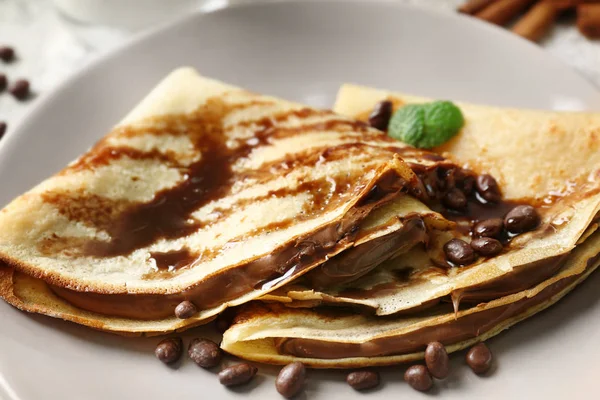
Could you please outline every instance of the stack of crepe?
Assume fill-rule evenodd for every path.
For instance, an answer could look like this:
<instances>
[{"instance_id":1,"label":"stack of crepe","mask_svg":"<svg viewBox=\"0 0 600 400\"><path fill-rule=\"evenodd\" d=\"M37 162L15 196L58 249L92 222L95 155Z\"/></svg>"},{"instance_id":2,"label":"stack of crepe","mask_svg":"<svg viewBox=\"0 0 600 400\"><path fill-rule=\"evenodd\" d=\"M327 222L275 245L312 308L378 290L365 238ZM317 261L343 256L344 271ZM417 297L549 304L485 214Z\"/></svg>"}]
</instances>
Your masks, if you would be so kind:
<instances>
[{"instance_id":1,"label":"stack of crepe","mask_svg":"<svg viewBox=\"0 0 600 400\"><path fill-rule=\"evenodd\" d=\"M600 239L596 221L600 205L599 154L600 115L511 110L459 104L466 124L455 138L433 152L413 148L394 140L364 122L377 102L391 99L395 107L428 100L346 85L341 91L334 112L317 110L295 103L256 94L199 76L191 68L174 71L101 141L60 172L11 202L0 214L0 296L18 308L68 320L102 330L131 335L153 335L186 329L212 320L227 308L234 307L235 321L223 336L222 349L245 359L278 364L299 360L310 366L329 368L391 364L419 358L428 342L439 340L452 352L485 339L553 304L597 268ZM539 228L512 238L501 254L463 267L446 262L442 247L451 238L470 240L463 218L472 223L484 215L502 216L511 204L535 204L541 217ZM504 198L501 204L480 206L472 203L458 222L440 201L426 176L439 176L459 186L472 174L490 173L498 179ZM177 319L173 309L187 299L199 309L192 318Z\"/></svg>"}]
</instances>

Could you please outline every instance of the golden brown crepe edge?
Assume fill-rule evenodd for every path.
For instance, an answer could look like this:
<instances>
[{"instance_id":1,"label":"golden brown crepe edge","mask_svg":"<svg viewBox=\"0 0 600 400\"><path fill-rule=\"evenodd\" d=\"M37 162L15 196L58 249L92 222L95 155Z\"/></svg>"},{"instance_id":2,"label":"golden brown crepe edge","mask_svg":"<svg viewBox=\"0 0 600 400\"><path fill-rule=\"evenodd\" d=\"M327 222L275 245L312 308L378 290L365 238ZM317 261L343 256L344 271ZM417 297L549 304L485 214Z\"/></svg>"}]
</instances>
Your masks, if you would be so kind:
<instances>
[{"instance_id":1,"label":"golden brown crepe edge","mask_svg":"<svg viewBox=\"0 0 600 400\"><path fill-rule=\"evenodd\" d=\"M72 306L52 293L43 281L21 274L21 281L15 285L15 274L20 274L13 267L3 264L0 268L0 297L11 305L24 312L35 313L76 323L100 331L113 333L123 336L135 337L140 336L156 336L174 332L179 332L190 328L208 323L213 320L216 316L205 319L196 319L180 320L175 317L161 320L137 320L113 317L85 311Z\"/></svg>"},{"instance_id":2,"label":"golden brown crepe edge","mask_svg":"<svg viewBox=\"0 0 600 400\"><path fill-rule=\"evenodd\" d=\"M244 346L263 347L271 351L266 354L245 353L244 351L247 347L237 345L245 342L234 342L221 347L227 352L244 359L263 363L281 365L296 361L300 361L310 368L334 369L357 368L395 365L424 359L424 352L418 352L400 355L376 357L357 357L341 359L326 359L304 358L278 354L272 344L272 338L247 341ZM585 272L570 285L555 294L548 300L530 308L518 315L505 320L498 324L492 329L474 338L446 346L447 353L459 351L469 347L476 343L487 340L518 323L546 309L556 303L591 275L600 265L600 260L596 260Z\"/></svg>"}]
</instances>

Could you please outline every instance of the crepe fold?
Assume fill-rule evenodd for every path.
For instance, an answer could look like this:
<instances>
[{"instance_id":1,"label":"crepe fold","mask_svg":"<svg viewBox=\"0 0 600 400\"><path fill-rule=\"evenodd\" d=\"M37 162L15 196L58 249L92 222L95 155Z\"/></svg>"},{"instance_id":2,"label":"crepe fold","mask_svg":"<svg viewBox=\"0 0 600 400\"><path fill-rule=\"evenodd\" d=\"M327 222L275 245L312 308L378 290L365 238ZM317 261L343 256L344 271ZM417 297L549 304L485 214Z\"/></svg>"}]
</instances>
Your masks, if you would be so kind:
<instances>
[{"instance_id":1,"label":"crepe fold","mask_svg":"<svg viewBox=\"0 0 600 400\"><path fill-rule=\"evenodd\" d=\"M598 232L600 145L600 114L567 113L506 109L457 103L465 119L465 125L456 137L434 152L479 174L489 173L498 179L506 203L519 202L535 205L541 217L541 224L536 230L513 238L501 254L464 267L439 268L425 247L416 246L406 253L385 262L359 279L339 285L317 288L300 279L277 290L264 299L279 302L253 303L241 309L234 324L224 335L222 349L246 359L277 364L299 361L316 368L352 368L400 363L423 358L425 348L431 341L441 341L450 353L486 339L552 305L593 272L600 262L600 236ZM427 102L432 100L345 84L340 91L334 110L338 113L365 121L378 102L390 100L395 110L406 104ZM488 212L479 216L465 212L472 217L469 226L490 216ZM428 178L413 163L407 161L423 182ZM401 143L405 153L421 151ZM443 231L440 236L442 242L448 239Z\"/></svg>"},{"instance_id":2,"label":"crepe fold","mask_svg":"<svg viewBox=\"0 0 600 400\"><path fill-rule=\"evenodd\" d=\"M307 309L289 308L277 303L266 304L252 303L245 306L236 317L236 321L225 333L221 346L225 351L245 359L272 364L286 364L296 360L315 368L357 368L397 364L423 358L426 345L433 341L441 341L449 352L457 351L494 336L504 330L552 305L573 289L595 270L600 262L598 251L600 244L600 234L596 233L570 254L564 267L553 276L530 289L474 306L454 313L450 305L438 305L414 316L400 316L380 317L331 308Z\"/></svg>"},{"instance_id":3,"label":"crepe fold","mask_svg":"<svg viewBox=\"0 0 600 400\"><path fill-rule=\"evenodd\" d=\"M398 237L402 231L407 243L390 254L397 255L421 242L427 229L449 230L453 224L418 201L425 198L422 183L386 138L366 124L333 113L258 94L199 76L194 70L185 67L170 74L140 104L92 148L61 171L11 202L0 213L0 295L8 302L24 310L62 318L107 331L137 334L155 334L184 329L210 320L228 306L243 304L282 286L341 253L371 268L390 256L381 250L378 257L356 257L364 243ZM191 300L200 310L195 316L181 321L173 316L175 307L183 300ZM435 163L423 158L423 166ZM409 158L416 162L420 154Z\"/></svg>"},{"instance_id":4,"label":"crepe fold","mask_svg":"<svg viewBox=\"0 0 600 400\"><path fill-rule=\"evenodd\" d=\"M384 264L359 280L326 288L317 288L301 280L281 288L265 299L282 301L294 306L313 306L317 304L352 305L367 307L380 315L419 311L450 296L457 307L460 303L486 301L527 289L550 277L563 265L568 254L596 230L600 200L600 113L567 113L497 108L456 102L464 117L465 125L456 137L434 151L457 164L480 174L488 173L498 179L505 201L534 204L541 216L541 223L537 230L515 237L500 256L483 258L468 267L454 268L440 268L425 249L418 247ZM395 109L410 103L424 103L432 100L352 85L344 85L339 92L334 111L344 115L366 121L374 106L381 101L391 101ZM398 142L403 154L417 154L423 152ZM449 235L437 235L438 242L445 243ZM483 218L473 218L471 225L481 219L490 218L490 209ZM503 217L507 210L500 207L497 217ZM405 158L410 166L419 171L409 159Z\"/></svg>"}]
</instances>

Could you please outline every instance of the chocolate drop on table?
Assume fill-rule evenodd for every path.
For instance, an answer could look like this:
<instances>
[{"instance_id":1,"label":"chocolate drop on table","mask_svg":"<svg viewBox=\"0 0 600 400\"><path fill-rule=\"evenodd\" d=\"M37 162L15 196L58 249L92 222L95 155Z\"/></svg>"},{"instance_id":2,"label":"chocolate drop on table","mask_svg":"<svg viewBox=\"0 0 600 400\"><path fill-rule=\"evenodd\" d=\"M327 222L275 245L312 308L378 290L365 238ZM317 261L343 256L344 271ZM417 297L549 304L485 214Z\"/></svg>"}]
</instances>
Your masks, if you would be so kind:
<instances>
[{"instance_id":1,"label":"chocolate drop on table","mask_svg":"<svg viewBox=\"0 0 600 400\"><path fill-rule=\"evenodd\" d=\"M16 99L21 101L25 100L29 97L30 91L30 86L29 81L23 79L19 79L13 84L9 91Z\"/></svg>"},{"instance_id":2,"label":"chocolate drop on table","mask_svg":"<svg viewBox=\"0 0 600 400\"><path fill-rule=\"evenodd\" d=\"M354 371L348 374L346 378L346 382L355 390L366 390L378 386L380 382L380 377L378 373L374 371L364 370L360 371Z\"/></svg>"},{"instance_id":3,"label":"chocolate drop on table","mask_svg":"<svg viewBox=\"0 0 600 400\"><path fill-rule=\"evenodd\" d=\"M181 357L183 344L182 339L178 337L174 338L168 338L161 341L157 346L155 350L155 354L158 359L166 364L170 364L175 362Z\"/></svg>"},{"instance_id":4,"label":"chocolate drop on table","mask_svg":"<svg viewBox=\"0 0 600 400\"><path fill-rule=\"evenodd\" d=\"M241 363L229 367L224 369L220 371L218 375L220 383L225 386L235 386L244 384L250 381L256 374L258 370L257 368L247 363Z\"/></svg>"},{"instance_id":5,"label":"chocolate drop on table","mask_svg":"<svg viewBox=\"0 0 600 400\"><path fill-rule=\"evenodd\" d=\"M296 395L302 390L306 376L306 367L300 362L294 362L287 365L282 368L278 375L275 383L277 391L285 398L290 398Z\"/></svg>"},{"instance_id":6,"label":"chocolate drop on table","mask_svg":"<svg viewBox=\"0 0 600 400\"><path fill-rule=\"evenodd\" d=\"M416 390L421 391L428 391L433 385L433 381L429 372L424 365L413 365L407 369L404 375L404 379L410 386Z\"/></svg>"},{"instance_id":7,"label":"chocolate drop on table","mask_svg":"<svg viewBox=\"0 0 600 400\"><path fill-rule=\"evenodd\" d=\"M425 360L427 368L433 377L440 379L443 379L447 377L449 373L449 357L445 348L443 344L439 342L433 342L429 343L425 351Z\"/></svg>"},{"instance_id":8,"label":"chocolate drop on table","mask_svg":"<svg viewBox=\"0 0 600 400\"><path fill-rule=\"evenodd\" d=\"M5 62L10 62L14 60L15 56L15 52L13 48L8 46L0 46L0 59Z\"/></svg>"},{"instance_id":9,"label":"chocolate drop on table","mask_svg":"<svg viewBox=\"0 0 600 400\"><path fill-rule=\"evenodd\" d=\"M0 140L3 137L6 132L7 128L7 126L6 122L0 121Z\"/></svg>"},{"instance_id":10,"label":"chocolate drop on table","mask_svg":"<svg viewBox=\"0 0 600 400\"><path fill-rule=\"evenodd\" d=\"M8 80L5 74L0 73L0 92L2 92L6 89L8 84Z\"/></svg>"},{"instance_id":11,"label":"chocolate drop on table","mask_svg":"<svg viewBox=\"0 0 600 400\"><path fill-rule=\"evenodd\" d=\"M196 338L191 341L188 350L188 356L199 366L203 368L212 368L218 365L222 358L222 351L216 343L208 339L200 338Z\"/></svg>"},{"instance_id":12,"label":"chocolate drop on table","mask_svg":"<svg viewBox=\"0 0 600 400\"><path fill-rule=\"evenodd\" d=\"M473 347L467 352L466 357L466 361L470 368L477 374L483 374L487 372L490 368L492 364L493 357L491 352L487 346L483 343L479 343Z\"/></svg>"}]
</instances>

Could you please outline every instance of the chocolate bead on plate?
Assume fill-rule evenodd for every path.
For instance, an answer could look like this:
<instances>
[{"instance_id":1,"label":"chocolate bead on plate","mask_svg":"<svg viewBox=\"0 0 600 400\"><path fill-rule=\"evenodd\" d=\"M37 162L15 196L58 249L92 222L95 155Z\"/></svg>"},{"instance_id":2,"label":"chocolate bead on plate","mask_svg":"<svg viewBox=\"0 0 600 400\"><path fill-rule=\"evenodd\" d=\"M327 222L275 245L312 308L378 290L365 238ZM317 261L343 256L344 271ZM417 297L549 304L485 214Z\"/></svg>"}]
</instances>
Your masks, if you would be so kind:
<instances>
[{"instance_id":1,"label":"chocolate bead on plate","mask_svg":"<svg viewBox=\"0 0 600 400\"><path fill-rule=\"evenodd\" d=\"M496 203L501 200L501 195L499 187L495 178L488 174L484 174L477 177L476 182L476 188L479 195L487 202Z\"/></svg>"},{"instance_id":2,"label":"chocolate bead on plate","mask_svg":"<svg viewBox=\"0 0 600 400\"><path fill-rule=\"evenodd\" d=\"M218 377L221 384L225 386L235 386L244 384L248 382L253 379L256 374L258 370L256 367L251 365L247 363L240 363L226 368L219 372Z\"/></svg>"},{"instance_id":3,"label":"chocolate bead on plate","mask_svg":"<svg viewBox=\"0 0 600 400\"><path fill-rule=\"evenodd\" d=\"M385 100L387 101L382 101L376 104L373 110L369 116L368 122L371 126L375 128L383 131L387 130L390 118L393 110L393 106L391 101Z\"/></svg>"},{"instance_id":4,"label":"chocolate bead on plate","mask_svg":"<svg viewBox=\"0 0 600 400\"><path fill-rule=\"evenodd\" d=\"M476 255L474 251L469 244L462 240L458 239L450 239L443 247L446 257L450 261L455 264L460 265L465 265L470 264L475 261Z\"/></svg>"},{"instance_id":5,"label":"chocolate bead on plate","mask_svg":"<svg viewBox=\"0 0 600 400\"><path fill-rule=\"evenodd\" d=\"M502 252L503 247L500 241L496 239L488 237L481 237L479 238L474 238L470 244L473 249L479 254L486 257L491 257L496 255Z\"/></svg>"},{"instance_id":6,"label":"chocolate bead on plate","mask_svg":"<svg viewBox=\"0 0 600 400\"><path fill-rule=\"evenodd\" d=\"M539 225L540 221L539 215L534 207L527 205L520 205L515 207L507 213L504 219L504 224L507 230L512 233L521 233L535 229Z\"/></svg>"},{"instance_id":7,"label":"chocolate bead on plate","mask_svg":"<svg viewBox=\"0 0 600 400\"><path fill-rule=\"evenodd\" d=\"M361 371L354 371L348 374L346 378L346 382L355 390L365 390L373 388L379 385L380 381L380 377L378 373L374 371L363 370Z\"/></svg>"},{"instance_id":8,"label":"chocolate bead on plate","mask_svg":"<svg viewBox=\"0 0 600 400\"><path fill-rule=\"evenodd\" d=\"M222 351L216 343L208 339L200 338L196 338L191 341L188 350L188 356L199 366L205 368L212 368L218 365L222 358Z\"/></svg>"},{"instance_id":9,"label":"chocolate bead on plate","mask_svg":"<svg viewBox=\"0 0 600 400\"><path fill-rule=\"evenodd\" d=\"M284 398L291 398L300 392L303 387L306 375L306 367L300 362L294 362L283 367L279 373L276 380L276 389Z\"/></svg>"},{"instance_id":10,"label":"chocolate bead on plate","mask_svg":"<svg viewBox=\"0 0 600 400\"><path fill-rule=\"evenodd\" d=\"M198 311L197 307L191 302L186 300L182 302L175 308L175 316L178 318L182 319L186 319L190 318L195 315Z\"/></svg>"},{"instance_id":11,"label":"chocolate bead on plate","mask_svg":"<svg viewBox=\"0 0 600 400\"><path fill-rule=\"evenodd\" d=\"M439 342L433 342L428 344L425 353L425 360L427 368L433 377L440 379L443 379L447 377L449 373L449 357L445 348L443 344Z\"/></svg>"},{"instance_id":12,"label":"chocolate bead on plate","mask_svg":"<svg viewBox=\"0 0 600 400\"><path fill-rule=\"evenodd\" d=\"M4 91L7 87L8 83L8 80L5 74L0 73L0 92Z\"/></svg>"},{"instance_id":13,"label":"chocolate bead on plate","mask_svg":"<svg viewBox=\"0 0 600 400\"><path fill-rule=\"evenodd\" d=\"M407 369L404 375L404 379L410 386L416 390L421 391L428 391L433 385L433 381L429 372L424 365L413 365Z\"/></svg>"},{"instance_id":14,"label":"chocolate bead on plate","mask_svg":"<svg viewBox=\"0 0 600 400\"><path fill-rule=\"evenodd\" d=\"M487 372L490 368L492 364L492 354L488 347L483 343L479 343L473 347L467 352L466 357L466 361L470 368L477 374L483 374Z\"/></svg>"},{"instance_id":15,"label":"chocolate bead on plate","mask_svg":"<svg viewBox=\"0 0 600 400\"><path fill-rule=\"evenodd\" d=\"M29 97L30 91L30 85L28 80L20 79L15 82L9 90L13 97L19 100L25 100Z\"/></svg>"},{"instance_id":16,"label":"chocolate bead on plate","mask_svg":"<svg viewBox=\"0 0 600 400\"><path fill-rule=\"evenodd\" d=\"M155 354L158 359L166 364L170 364L175 362L181 357L183 344L182 339L177 337L178 338L168 338L161 341L157 346L155 350Z\"/></svg>"},{"instance_id":17,"label":"chocolate bead on plate","mask_svg":"<svg viewBox=\"0 0 600 400\"><path fill-rule=\"evenodd\" d=\"M7 128L7 124L4 122L0 122L0 140L3 137L6 132Z\"/></svg>"},{"instance_id":18,"label":"chocolate bead on plate","mask_svg":"<svg viewBox=\"0 0 600 400\"><path fill-rule=\"evenodd\" d=\"M500 218L493 218L478 222L473 228L473 232L474 236L481 237L490 237L497 238L501 234L504 227L504 221Z\"/></svg>"},{"instance_id":19,"label":"chocolate bead on plate","mask_svg":"<svg viewBox=\"0 0 600 400\"><path fill-rule=\"evenodd\" d=\"M15 56L15 52L13 48L8 46L0 46L0 59L5 62L10 62L14 60Z\"/></svg>"}]
</instances>

